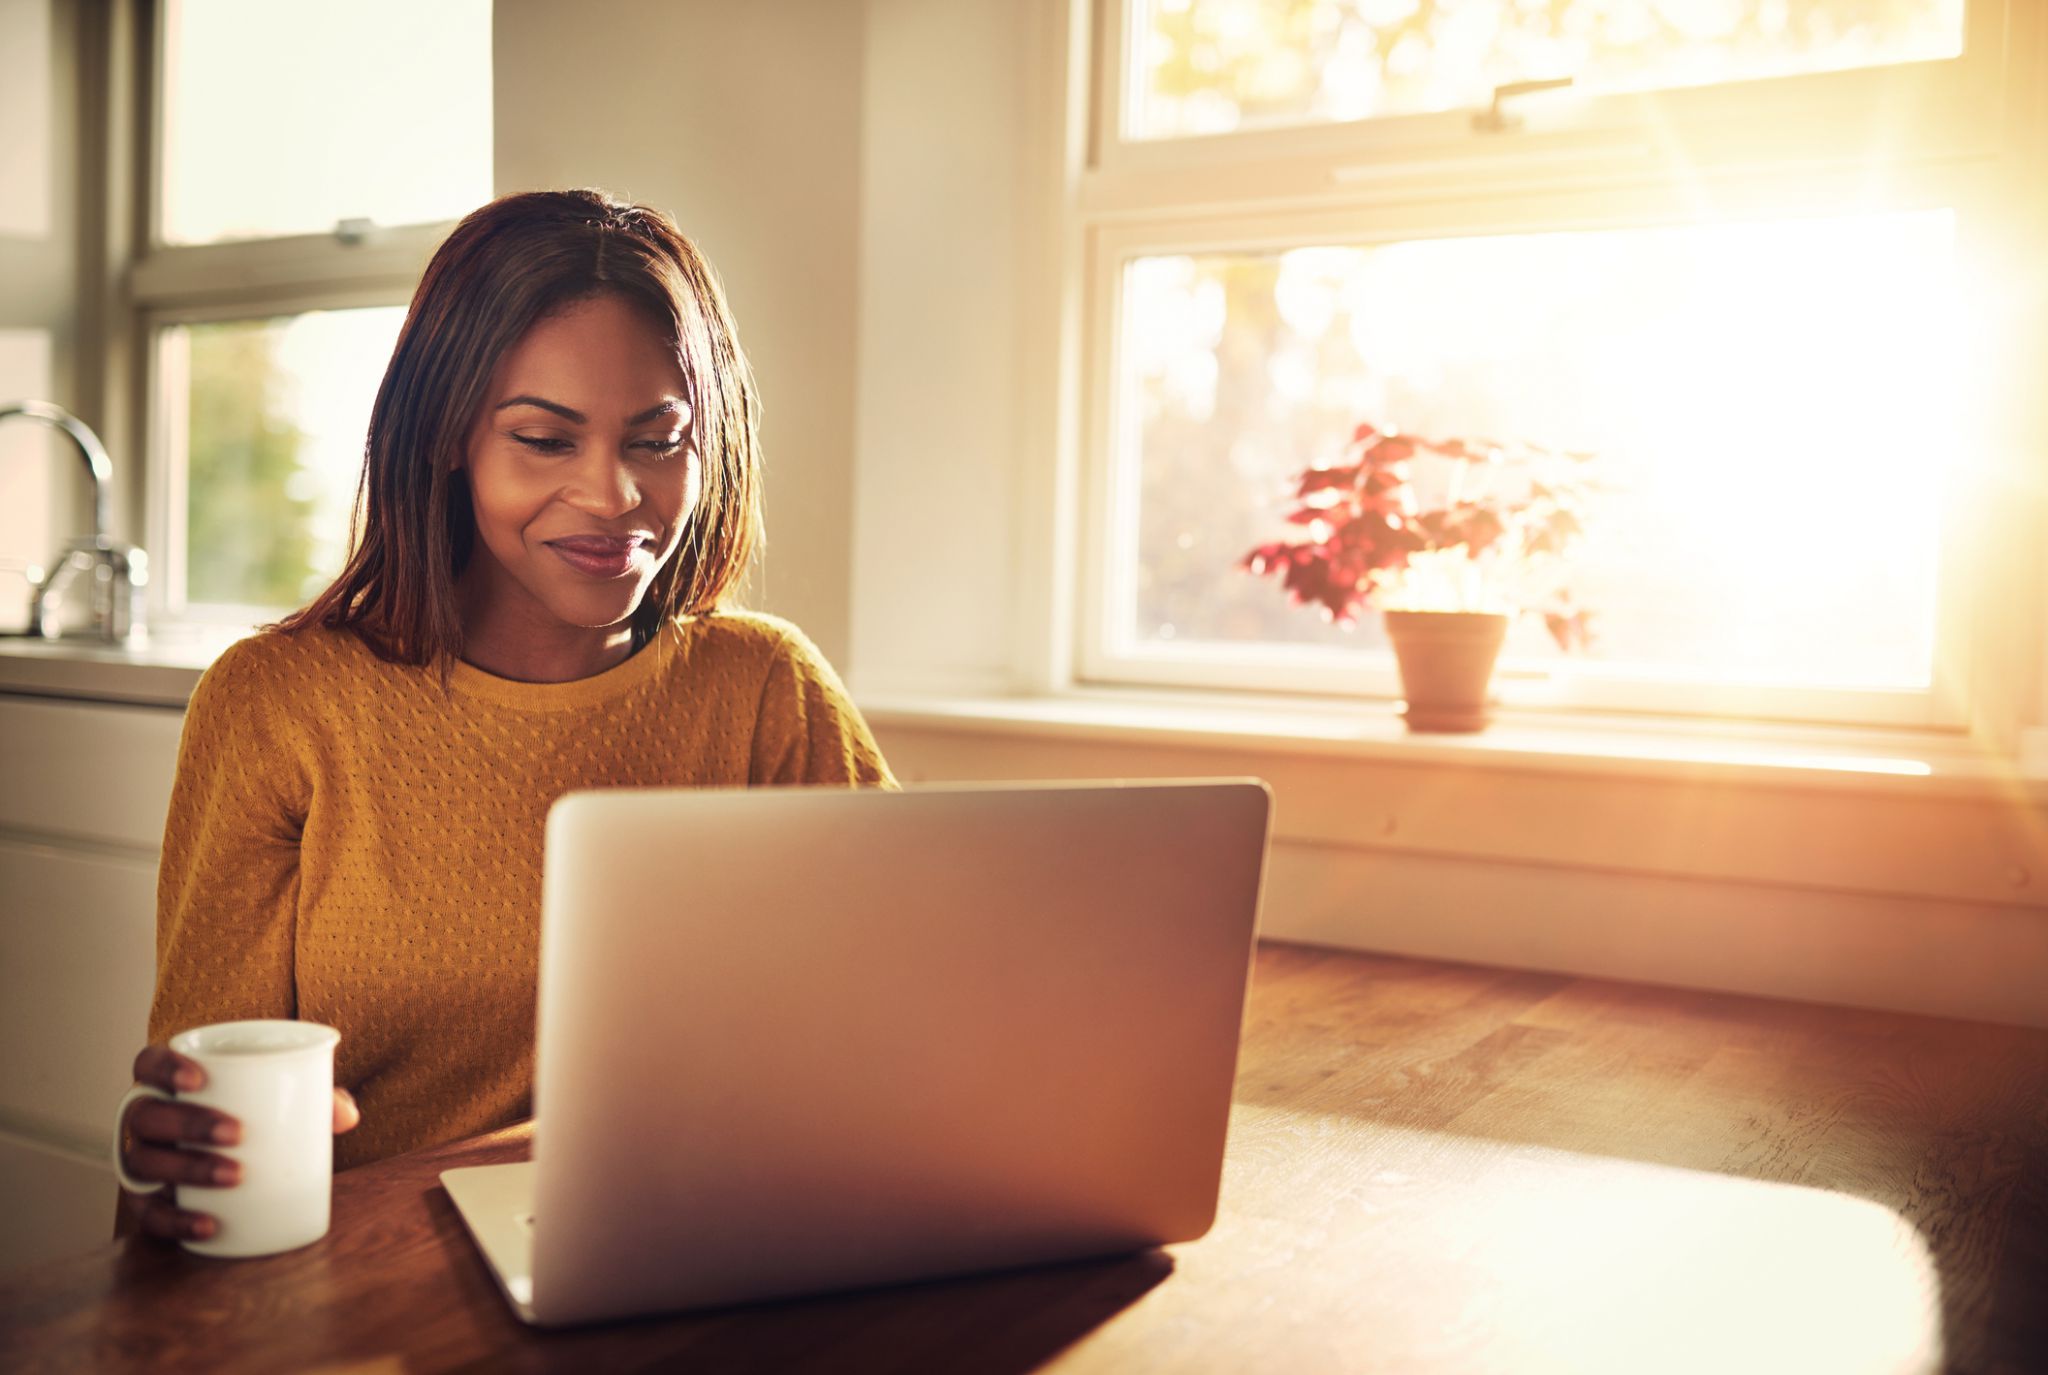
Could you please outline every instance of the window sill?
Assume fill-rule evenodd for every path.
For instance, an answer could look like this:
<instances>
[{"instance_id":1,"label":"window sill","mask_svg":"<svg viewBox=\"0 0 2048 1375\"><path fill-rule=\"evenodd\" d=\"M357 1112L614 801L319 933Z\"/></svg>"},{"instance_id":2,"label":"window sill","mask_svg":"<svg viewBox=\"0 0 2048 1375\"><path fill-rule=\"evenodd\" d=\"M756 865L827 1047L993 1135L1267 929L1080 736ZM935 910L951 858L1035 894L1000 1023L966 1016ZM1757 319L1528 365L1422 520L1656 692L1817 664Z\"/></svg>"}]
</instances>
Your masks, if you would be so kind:
<instances>
[{"instance_id":1,"label":"window sill","mask_svg":"<svg viewBox=\"0 0 2048 1375\"><path fill-rule=\"evenodd\" d=\"M2048 783L1956 736L1763 725L1509 715L1476 737L1411 737L1387 702L1339 705L1090 689L1041 699L869 694L858 698L892 765L906 782L1173 776L1262 776L1275 790L1275 846L1327 857L1315 865L1390 864L1414 880L1416 911L1443 907L1442 884L1501 883L1499 920L1530 892L1553 891L1567 907L1592 886L1628 892L1628 903L1698 902L1704 890L1735 911L1775 890L1783 901L1836 903L1851 896L1861 912L1903 902L2048 912Z\"/></svg>"},{"instance_id":2,"label":"window sill","mask_svg":"<svg viewBox=\"0 0 2048 1375\"><path fill-rule=\"evenodd\" d=\"M1367 700L1350 705L1272 697L1094 688L1047 696L949 696L900 693L862 694L861 709L877 727L1180 747L1549 774L1589 775L1771 787L1890 793L1919 797L1991 797L2048 801L2048 749L2031 749L2018 761L1958 733L1831 727L1731 720L1701 721L1615 715L1503 712L1488 731L1471 735L1420 735L1407 732L1394 703Z\"/></svg>"}]
</instances>

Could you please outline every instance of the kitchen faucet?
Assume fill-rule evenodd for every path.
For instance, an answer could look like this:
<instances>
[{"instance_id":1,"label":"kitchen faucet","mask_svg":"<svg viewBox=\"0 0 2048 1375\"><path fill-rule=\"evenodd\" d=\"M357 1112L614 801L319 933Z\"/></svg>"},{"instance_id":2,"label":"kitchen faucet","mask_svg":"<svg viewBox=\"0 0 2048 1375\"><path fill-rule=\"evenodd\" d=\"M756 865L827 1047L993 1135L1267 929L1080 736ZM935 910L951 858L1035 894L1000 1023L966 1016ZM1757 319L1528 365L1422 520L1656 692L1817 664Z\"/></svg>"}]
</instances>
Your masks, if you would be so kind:
<instances>
[{"instance_id":1,"label":"kitchen faucet","mask_svg":"<svg viewBox=\"0 0 2048 1375\"><path fill-rule=\"evenodd\" d=\"M57 428L72 440L86 466L93 497L94 535L68 541L47 576L32 578L33 590L27 635L54 639L65 632L58 595L82 574L91 576L91 638L117 644L142 625L142 590L147 581L147 557L141 548L111 538L109 517L112 464L100 440L88 426L61 407L45 402L30 400L0 405L0 423L19 415ZM60 608L55 618L50 614L53 603Z\"/></svg>"}]
</instances>

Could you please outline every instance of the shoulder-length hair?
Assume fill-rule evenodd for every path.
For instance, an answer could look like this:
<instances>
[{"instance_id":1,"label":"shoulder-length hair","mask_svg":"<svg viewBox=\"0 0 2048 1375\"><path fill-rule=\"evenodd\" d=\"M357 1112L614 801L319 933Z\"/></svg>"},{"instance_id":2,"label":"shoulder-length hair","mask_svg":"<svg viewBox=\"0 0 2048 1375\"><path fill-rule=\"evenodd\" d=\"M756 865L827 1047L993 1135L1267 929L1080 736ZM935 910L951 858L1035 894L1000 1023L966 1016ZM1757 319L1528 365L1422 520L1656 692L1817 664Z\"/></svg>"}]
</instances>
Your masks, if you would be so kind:
<instances>
[{"instance_id":1,"label":"shoulder-length hair","mask_svg":"<svg viewBox=\"0 0 2048 1375\"><path fill-rule=\"evenodd\" d=\"M689 436L702 462L702 495L676 552L658 573L632 619L635 644L647 642L673 616L713 610L739 579L761 539L757 392L721 287L708 264L668 217L651 208L617 202L596 190L508 195L468 215L434 254L414 296L372 410L349 563L323 594L278 624L287 633L313 625L350 629L383 659L414 665L452 665L463 647L456 581L475 544L474 518L460 456L498 363L535 323L591 297L613 293L643 310L666 332L681 365L692 415Z\"/></svg>"}]
</instances>

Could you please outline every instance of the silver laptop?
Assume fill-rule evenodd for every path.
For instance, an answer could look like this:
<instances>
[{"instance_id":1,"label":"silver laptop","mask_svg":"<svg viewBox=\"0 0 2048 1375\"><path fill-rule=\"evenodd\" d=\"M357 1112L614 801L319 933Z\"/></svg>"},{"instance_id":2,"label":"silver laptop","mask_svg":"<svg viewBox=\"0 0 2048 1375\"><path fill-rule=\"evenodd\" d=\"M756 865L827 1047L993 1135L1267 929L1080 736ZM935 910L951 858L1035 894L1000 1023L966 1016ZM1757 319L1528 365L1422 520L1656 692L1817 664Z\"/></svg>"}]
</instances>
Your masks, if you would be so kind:
<instances>
[{"instance_id":1,"label":"silver laptop","mask_svg":"<svg viewBox=\"0 0 2048 1375\"><path fill-rule=\"evenodd\" d=\"M625 790L571 794L553 806L546 833L533 1161L446 1171L441 1177L520 1317L546 1326L716 1306L1138 1250L1200 1237L1214 1217L1268 830L1269 792L1259 781L1118 784L711 791Z\"/></svg>"}]
</instances>

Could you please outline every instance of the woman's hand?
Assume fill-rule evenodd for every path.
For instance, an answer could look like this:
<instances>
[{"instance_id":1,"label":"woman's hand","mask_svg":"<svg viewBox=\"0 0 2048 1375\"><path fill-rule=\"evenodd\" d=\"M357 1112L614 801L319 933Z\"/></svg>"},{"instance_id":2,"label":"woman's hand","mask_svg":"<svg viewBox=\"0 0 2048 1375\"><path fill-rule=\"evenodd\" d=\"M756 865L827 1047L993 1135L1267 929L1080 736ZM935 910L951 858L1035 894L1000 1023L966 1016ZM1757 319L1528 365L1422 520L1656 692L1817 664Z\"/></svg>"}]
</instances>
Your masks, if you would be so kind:
<instances>
[{"instance_id":1,"label":"woman's hand","mask_svg":"<svg viewBox=\"0 0 2048 1375\"><path fill-rule=\"evenodd\" d=\"M118 1125L122 1167L138 1181L230 1188L240 1182L240 1164L215 1152L190 1148L190 1143L233 1145L240 1141L240 1124L235 1118L216 1109L187 1102L137 1098ZM167 1190L127 1195L128 1204L143 1233L166 1240L200 1240L214 1235L218 1223L210 1214L178 1208ZM190 1092L205 1086L205 1072L198 1063L161 1045L150 1045L139 1052L134 1065L135 1081L169 1092ZM353 1096L338 1086L334 1091L333 1132L339 1134L355 1128L361 1117Z\"/></svg>"}]
</instances>

